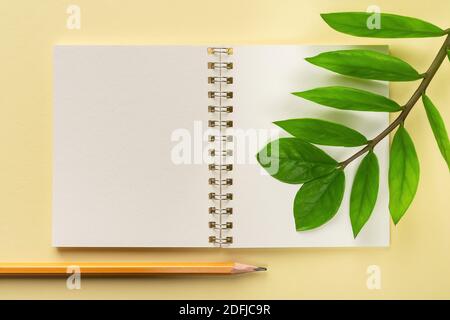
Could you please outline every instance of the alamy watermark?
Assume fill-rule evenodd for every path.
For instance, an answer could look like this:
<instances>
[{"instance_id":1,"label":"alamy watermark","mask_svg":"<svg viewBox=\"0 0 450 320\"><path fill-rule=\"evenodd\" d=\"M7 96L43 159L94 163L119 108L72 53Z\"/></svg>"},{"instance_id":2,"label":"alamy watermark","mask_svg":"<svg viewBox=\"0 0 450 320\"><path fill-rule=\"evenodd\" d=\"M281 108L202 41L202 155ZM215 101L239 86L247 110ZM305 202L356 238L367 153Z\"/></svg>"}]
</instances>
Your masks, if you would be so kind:
<instances>
[{"instance_id":1,"label":"alamy watermark","mask_svg":"<svg viewBox=\"0 0 450 320\"><path fill-rule=\"evenodd\" d=\"M380 290L381 288L381 268L377 265L369 265L367 268L366 272L367 276L366 285L369 290Z\"/></svg>"},{"instance_id":2,"label":"alamy watermark","mask_svg":"<svg viewBox=\"0 0 450 320\"><path fill-rule=\"evenodd\" d=\"M66 28L70 30L77 30L81 29L81 8L77 5L72 4L67 7L66 12L68 15L66 22Z\"/></svg>"},{"instance_id":3,"label":"alamy watermark","mask_svg":"<svg viewBox=\"0 0 450 320\"><path fill-rule=\"evenodd\" d=\"M261 129L251 128L247 129L235 128L227 128L225 132L220 132L219 129L206 127L203 121L193 121L193 129L179 128L172 131L170 139L172 144L170 157L173 164L178 165L203 164L211 164L218 157L222 156L227 158L227 163L234 164L257 164L256 154L266 145L268 141L272 140L270 153L261 158L268 163L262 163L267 171L271 174L276 173L279 168L279 163L278 156L279 152L277 140L279 133L279 129Z\"/></svg>"},{"instance_id":4,"label":"alamy watermark","mask_svg":"<svg viewBox=\"0 0 450 320\"><path fill-rule=\"evenodd\" d=\"M367 8L366 12L369 13L373 13L368 18L366 22L366 25L369 30L380 29L381 29L381 10L380 6L372 5Z\"/></svg>"},{"instance_id":5,"label":"alamy watermark","mask_svg":"<svg viewBox=\"0 0 450 320\"><path fill-rule=\"evenodd\" d=\"M72 265L67 267L66 273L69 274L69 275L66 281L66 285L67 289L72 290L77 290L81 289L81 272L80 267L75 265Z\"/></svg>"}]
</instances>

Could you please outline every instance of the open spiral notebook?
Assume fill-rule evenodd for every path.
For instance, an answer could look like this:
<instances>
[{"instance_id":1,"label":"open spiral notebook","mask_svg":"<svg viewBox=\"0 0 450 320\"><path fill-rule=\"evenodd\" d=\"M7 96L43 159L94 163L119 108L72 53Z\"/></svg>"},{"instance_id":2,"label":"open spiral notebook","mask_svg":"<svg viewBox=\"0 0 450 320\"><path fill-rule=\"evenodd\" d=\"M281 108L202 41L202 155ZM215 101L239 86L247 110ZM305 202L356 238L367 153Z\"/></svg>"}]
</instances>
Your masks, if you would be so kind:
<instances>
[{"instance_id":1,"label":"open spiral notebook","mask_svg":"<svg viewBox=\"0 0 450 320\"><path fill-rule=\"evenodd\" d=\"M314 117L341 123L360 131L370 139L388 124L388 115L384 113L346 111L323 107L294 96L289 93L329 85L353 86L388 96L388 83L358 80L340 76L308 64L304 58L326 51L351 48L344 46L306 46L298 45L209 47L205 46L111 46L63 45L54 48L53 246L60 247L287 247L389 246L389 224L387 178L388 142L383 140L375 149L380 163L380 186L378 200L372 216L357 238L353 238L349 216L349 196L358 161L346 167L346 191L340 210L333 219L320 228L306 232L296 232L292 204L299 185L284 184L267 175L256 162L255 154L270 140L282 133L271 122L291 118ZM337 160L343 160L359 148L322 147ZM387 51L387 46L364 46L372 50Z\"/></svg>"}]
</instances>

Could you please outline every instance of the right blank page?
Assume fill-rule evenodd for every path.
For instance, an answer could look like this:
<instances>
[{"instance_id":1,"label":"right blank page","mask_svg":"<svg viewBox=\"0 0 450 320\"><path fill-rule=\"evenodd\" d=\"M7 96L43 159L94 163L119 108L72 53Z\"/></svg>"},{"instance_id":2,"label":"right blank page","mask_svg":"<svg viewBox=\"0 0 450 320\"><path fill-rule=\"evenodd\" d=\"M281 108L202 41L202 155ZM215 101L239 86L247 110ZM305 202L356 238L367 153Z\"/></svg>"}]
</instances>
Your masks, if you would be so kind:
<instances>
[{"instance_id":1,"label":"right blank page","mask_svg":"<svg viewBox=\"0 0 450 320\"><path fill-rule=\"evenodd\" d=\"M355 48L346 46L237 46L230 57L234 64L233 76L235 97L233 118L236 130L243 130L250 136L258 134L258 144L248 143L245 151L235 145L236 154L234 159L233 186L234 199L230 204L233 208L233 227L234 247L288 247L389 246L388 188L387 183L388 161L388 138L379 143L375 149L380 164L380 183L377 203L371 217L355 240L353 236L349 215L349 198L353 179L361 158L353 162L345 169L346 183L346 191L340 209L333 219L318 229L304 232L296 232L293 213L293 200L301 185L292 185L283 183L266 174L256 161L255 154L272 138L263 136L269 132L275 135L279 132L281 136L285 135L271 122L293 118L318 118L343 124L361 132L370 140L388 125L388 113L344 111L318 105L290 94L292 92L333 85L351 86L388 96L388 84L384 82L354 79L338 75L310 64L303 59L321 53L319 52ZM327 147L319 146L338 161L344 160L361 148ZM362 48L387 52L387 46L366 46Z\"/></svg>"}]
</instances>

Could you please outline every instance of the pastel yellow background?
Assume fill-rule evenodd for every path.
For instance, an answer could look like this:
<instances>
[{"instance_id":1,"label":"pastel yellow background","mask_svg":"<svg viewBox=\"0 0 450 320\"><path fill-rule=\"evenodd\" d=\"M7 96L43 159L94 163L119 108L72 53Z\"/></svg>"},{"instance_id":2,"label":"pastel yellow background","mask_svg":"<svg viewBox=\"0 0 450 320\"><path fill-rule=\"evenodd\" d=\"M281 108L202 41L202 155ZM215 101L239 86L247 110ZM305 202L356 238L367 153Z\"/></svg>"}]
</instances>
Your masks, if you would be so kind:
<instances>
[{"instance_id":1,"label":"pastel yellow background","mask_svg":"<svg viewBox=\"0 0 450 320\"><path fill-rule=\"evenodd\" d=\"M128 1L97 0L49 1L0 0L0 261L211 261L232 260L268 266L269 272L239 277L213 277L122 279L82 279L82 290L66 290L65 279L0 279L0 298L69 298L80 299L103 298L186 298L243 299L367 298L450 298L450 182L448 170L440 155L420 102L406 122L415 142L421 163L421 180L416 198L406 217L392 231L391 247L386 249L336 249L226 250L136 249L126 250L74 249L58 250L51 247L51 195L52 45L57 44L212 44L219 43L252 44L389 44L393 54L403 58L421 71L425 71L444 38L428 39L380 40L351 37L333 31L321 19L318 13L337 11L365 11L369 5L379 5L383 11L419 17L445 28L449 27L450 2L446 0L409 1L291 0L229 0L225 1L205 0ZM429 88L429 94L439 109L450 126L450 64L446 60ZM366 286L366 270L369 265L379 265L382 273L382 290L368 290ZM67 30L66 25L66 8L70 3L81 6L81 30ZM418 84L417 83L391 85L391 96L403 104Z\"/></svg>"}]
</instances>

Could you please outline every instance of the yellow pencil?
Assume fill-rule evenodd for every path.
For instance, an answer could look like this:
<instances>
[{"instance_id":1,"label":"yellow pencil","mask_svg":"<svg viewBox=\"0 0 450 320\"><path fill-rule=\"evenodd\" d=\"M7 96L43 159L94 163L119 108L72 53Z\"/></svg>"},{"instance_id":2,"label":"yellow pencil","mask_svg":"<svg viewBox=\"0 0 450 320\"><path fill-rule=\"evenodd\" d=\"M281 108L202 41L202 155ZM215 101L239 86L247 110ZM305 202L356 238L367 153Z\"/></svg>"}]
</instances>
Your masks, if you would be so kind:
<instances>
[{"instance_id":1,"label":"yellow pencil","mask_svg":"<svg viewBox=\"0 0 450 320\"><path fill-rule=\"evenodd\" d=\"M97 276L133 276L183 274L207 274L228 275L254 272L268 270L265 268L233 262L112 262L114 263L98 262L62 263L55 262L51 263L31 263L0 263L0 276L62 276L78 272L82 275Z\"/></svg>"}]
</instances>

